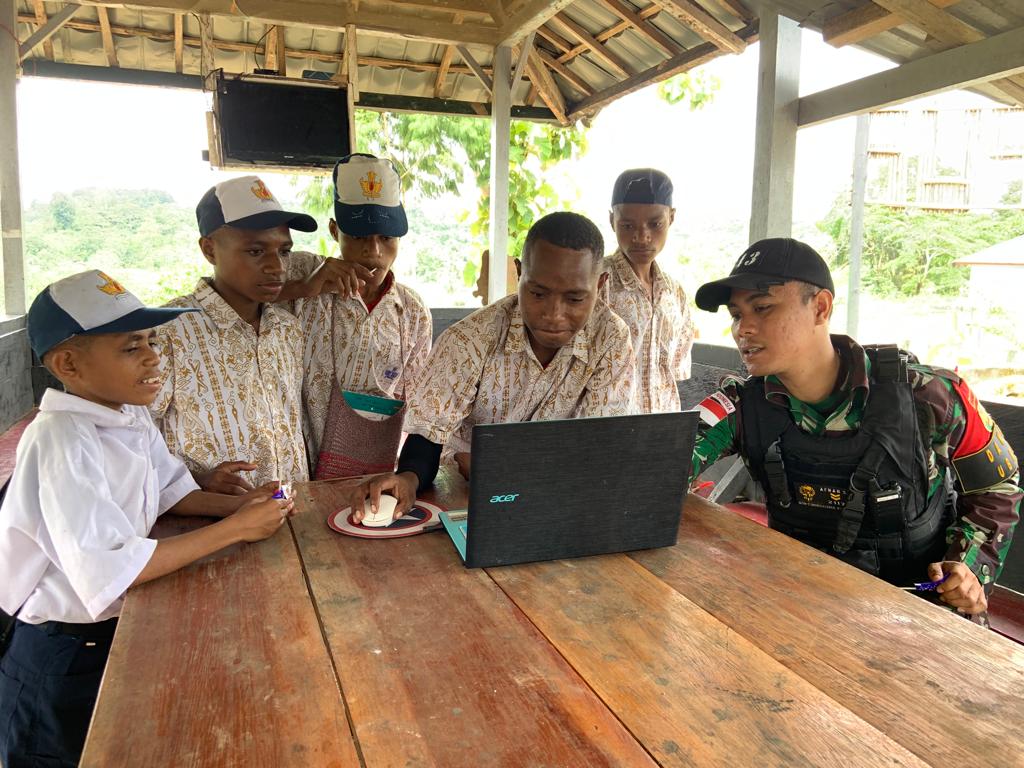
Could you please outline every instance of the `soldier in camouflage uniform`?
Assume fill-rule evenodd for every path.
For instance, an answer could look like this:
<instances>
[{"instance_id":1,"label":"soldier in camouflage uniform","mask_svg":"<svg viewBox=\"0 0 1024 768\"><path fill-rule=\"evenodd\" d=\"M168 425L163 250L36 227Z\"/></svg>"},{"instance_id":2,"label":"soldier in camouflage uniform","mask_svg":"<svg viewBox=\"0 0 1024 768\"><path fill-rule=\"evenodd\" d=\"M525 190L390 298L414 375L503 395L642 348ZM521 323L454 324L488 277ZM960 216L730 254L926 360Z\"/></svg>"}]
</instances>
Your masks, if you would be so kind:
<instances>
[{"instance_id":1,"label":"soldier in camouflage uniform","mask_svg":"<svg viewBox=\"0 0 1024 768\"><path fill-rule=\"evenodd\" d=\"M732 333L751 378L726 378L720 389L700 403L701 424L692 462L692 477L723 456L739 452L766 494L770 526L900 586L945 579L934 591L940 601L964 614L984 616L988 594L1009 549L1022 498L1017 460L1002 434L964 381L952 371L919 364L913 356L890 347L862 347L849 337L828 334L835 288L826 263L812 248L798 241L780 238L757 241L740 256L729 277L703 285L696 294L697 307L711 312L726 304L732 317Z\"/></svg>"}]
</instances>

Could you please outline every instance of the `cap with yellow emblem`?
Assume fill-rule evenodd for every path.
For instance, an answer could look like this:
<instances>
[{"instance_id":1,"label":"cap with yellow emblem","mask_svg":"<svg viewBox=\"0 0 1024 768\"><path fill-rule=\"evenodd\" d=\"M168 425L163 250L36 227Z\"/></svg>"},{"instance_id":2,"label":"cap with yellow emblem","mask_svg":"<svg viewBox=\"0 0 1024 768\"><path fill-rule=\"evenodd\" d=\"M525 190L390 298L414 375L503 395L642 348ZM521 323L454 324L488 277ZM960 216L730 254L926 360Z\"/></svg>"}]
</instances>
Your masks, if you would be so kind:
<instances>
[{"instance_id":1,"label":"cap with yellow emblem","mask_svg":"<svg viewBox=\"0 0 1024 768\"><path fill-rule=\"evenodd\" d=\"M408 232L407 217L401 201L401 180L395 168L389 161L365 153L354 153L339 160L334 169L335 200L334 205L336 223L341 232L351 236L360 237L375 235L402 237Z\"/></svg>"},{"instance_id":2,"label":"cap with yellow emblem","mask_svg":"<svg viewBox=\"0 0 1024 768\"><path fill-rule=\"evenodd\" d=\"M197 205L196 212L200 233L204 238L225 225L241 229L258 230L269 229L284 225L296 230L307 232L315 231L317 227L315 219L307 214L285 211L264 183L259 177L250 175L227 180L216 185L208 190Z\"/></svg>"},{"instance_id":3,"label":"cap with yellow emblem","mask_svg":"<svg viewBox=\"0 0 1024 768\"><path fill-rule=\"evenodd\" d=\"M149 308L114 279L99 270L90 270L66 277L46 287L34 300L27 315L27 330L31 347L39 358L55 346L74 336L110 333L122 333L152 328L167 322L186 312L199 311L193 308Z\"/></svg>"}]
</instances>

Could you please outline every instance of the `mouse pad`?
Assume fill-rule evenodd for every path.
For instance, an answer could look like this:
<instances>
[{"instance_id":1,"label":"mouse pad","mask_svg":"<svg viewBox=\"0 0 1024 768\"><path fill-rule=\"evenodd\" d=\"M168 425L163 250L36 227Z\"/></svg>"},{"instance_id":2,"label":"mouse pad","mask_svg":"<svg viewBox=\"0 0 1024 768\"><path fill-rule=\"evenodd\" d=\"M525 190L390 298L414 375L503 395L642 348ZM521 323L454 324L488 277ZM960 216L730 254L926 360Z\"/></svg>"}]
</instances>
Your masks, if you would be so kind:
<instances>
[{"instance_id":1,"label":"mouse pad","mask_svg":"<svg viewBox=\"0 0 1024 768\"><path fill-rule=\"evenodd\" d=\"M327 525L333 530L340 533L361 538L395 538L414 535L441 527L440 513L444 510L436 505L418 499L410 512L390 525L382 527L370 527L354 522L351 507L343 507L327 517Z\"/></svg>"}]
</instances>

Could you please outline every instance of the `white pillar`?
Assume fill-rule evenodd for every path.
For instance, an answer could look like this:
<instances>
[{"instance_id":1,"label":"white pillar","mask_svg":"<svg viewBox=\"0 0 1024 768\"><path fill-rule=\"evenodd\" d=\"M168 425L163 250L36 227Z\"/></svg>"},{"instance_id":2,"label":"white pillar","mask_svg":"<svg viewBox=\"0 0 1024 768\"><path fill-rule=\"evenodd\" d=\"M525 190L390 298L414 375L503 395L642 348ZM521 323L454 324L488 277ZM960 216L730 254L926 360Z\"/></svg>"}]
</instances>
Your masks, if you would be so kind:
<instances>
[{"instance_id":1,"label":"white pillar","mask_svg":"<svg viewBox=\"0 0 1024 768\"><path fill-rule=\"evenodd\" d=\"M849 275L847 321L846 334L856 339L859 323L859 302L861 291L861 259L863 247L864 219L870 118L869 113L857 116L851 203L851 216L849 254Z\"/></svg>"},{"instance_id":2,"label":"white pillar","mask_svg":"<svg viewBox=\"0 0 1024 768\"><path fill-rule=\"evenodd\" d=\"M756 116L754 170L749 238L751 242L767 237L787 237L791 235L794 174L798 112L800 49L800 28L796 22L765 7L760 16L759 49L759 81Z\"/></svg>"},{"instance_id":3,"label":"white pillar","mask_svg":"<svg viewBox=\"0 0 1024 768\"><path fill-rule=\"evenodd\" d=\"M490 267L488 271L488 298L491 303L507 295L506 265L509 257L508 249L509 195L509 165L511 102L510 86L512 49L506 45L494 48L493 63L490 198Z\"/></svg>"},{"instance_id":4,"label":"white pillar","mask_svg":"<svg viewBox=\"0 0 1024 768\"><path fill-rule=\"evenodd\" d=\"M16 90L19 59L17 40L6 31L17 29L15 0L0 0L0 20L5 28L0 35L0 229L4 274L4 293L6 313L10 315L23 315L26 310L22 237L22 217L18 155Z\"/></svg>"}]
</instances>

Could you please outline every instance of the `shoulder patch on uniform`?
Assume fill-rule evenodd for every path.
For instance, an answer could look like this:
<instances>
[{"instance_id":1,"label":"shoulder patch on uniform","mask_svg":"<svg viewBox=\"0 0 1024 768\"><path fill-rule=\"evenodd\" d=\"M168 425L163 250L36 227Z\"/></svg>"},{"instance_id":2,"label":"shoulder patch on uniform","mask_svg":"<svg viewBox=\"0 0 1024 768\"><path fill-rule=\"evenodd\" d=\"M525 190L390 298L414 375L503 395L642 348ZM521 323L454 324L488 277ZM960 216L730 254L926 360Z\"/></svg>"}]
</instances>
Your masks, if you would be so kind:
<instances>
[{"instance_id":1,"label":"shoulder patch on uniform","mask_svg":"<svg viewBox=\"0 0 1024 768\"><path fill-rule=\"evenodd\" d=\"M966 494L983 492L1010 479L1018 470L1017 459L998 426L994 427L986 444L978 451L965 455L955 455L951 462L962 490Z\"/></svg>"},{"instance_id":2,"label":"shoulder patch on uniform","mask_svg":"<svg viewBox=\"0 0 1024 768\"><path fill-rule=\"evenodd\" d=\"M713 426L728 416L736 411L735 404L722 391L716 391L699 403L697 407L701 420L709 426Z\"/></svg>"},{"instance_id":3,"label":"shoulder patch on uniform","mask_svg":"<svg viewBox=\"0 0 1024 768\"><path fill-rule=\"evenodd\" d=\"M962 401L964 408L965 430L953 455L954 459L973 455L984 449L992 438L995 426L993 421L966 382L958 378L950 382L953 388Z\"/></svg>"}]
</instances>

